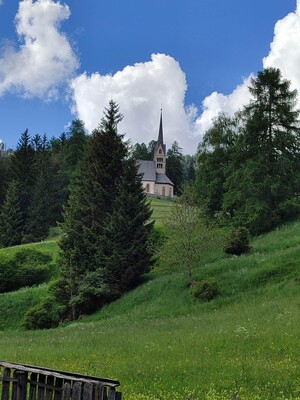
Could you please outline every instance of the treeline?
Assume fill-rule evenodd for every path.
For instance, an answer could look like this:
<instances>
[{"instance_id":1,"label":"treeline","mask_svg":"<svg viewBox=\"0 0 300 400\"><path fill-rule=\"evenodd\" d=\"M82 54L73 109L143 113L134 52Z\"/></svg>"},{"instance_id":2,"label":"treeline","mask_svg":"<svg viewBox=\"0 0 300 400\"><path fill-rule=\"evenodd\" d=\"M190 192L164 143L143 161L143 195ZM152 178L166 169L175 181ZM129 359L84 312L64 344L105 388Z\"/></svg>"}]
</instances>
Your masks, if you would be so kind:
<instances>
[{"instance_id":1,"label":"treeline","mask_svg":"<svg viewBox=\"0 0 300 400\"><path fill-rule=\"evenodd\" d=\"M0 158L0 247L5 247L42 240L46 238L49 228L63 221L63 208L69 197L71 181L75 178L78 164L82 158L90 137L86 132L83 122L77 119L71 122L68 133L63 133L57 138L48 139L45 135L41 136L37 133L33 138L27 130L22 134L15 150L6 153L4 157ZM172 146L168 151L167 168L167 174L174 184L176 195L181 193L183 182L188 181L193 181L195 177L195 158L189 155L184 156L178 143L174 142ZM128 154L136 159L152 160L155 141L151 141L148 146L137 143L128 149Z\"/></svg>"},{"instance_id":2,"label":"treeline","mask_svg":"<svg viewBox=\"0 0 300 400\"><path fill-rule=\"evenodd\" d=\"M213 125L205 134L202 142L199 146L197 156L197 173L195 186L197 194L207 206L210 215L222 217L224 223L235 226L242 226L248 228L252 234L260 234L299 216L300 205L300 137L299 111L297 107L297 92L290 89L290 82L282 78L280 70L273 68L267 68L251 80L251 84L249 89L252 96L250 103L232 117L221 115L214 121Z\"/></svg>"},{"instance_id":3,"label":"treeline","mask_svg":"<svg viewBox=\"0 0 300 400\"><path fill-rule=\"evenodd\" d=\"M47 236L49 228L62 221L62 210L68 199L70 188L70 183L74 177L78 163L82 158L88 137L85 131L83 122L75 119L70 126L69 132L61 134L59 138L47 139L46 135L31 137L27 129L22 135L14 152L10 152L0 159L0 247L4 247L42 240Z\"/></svg>"}]
</instances>

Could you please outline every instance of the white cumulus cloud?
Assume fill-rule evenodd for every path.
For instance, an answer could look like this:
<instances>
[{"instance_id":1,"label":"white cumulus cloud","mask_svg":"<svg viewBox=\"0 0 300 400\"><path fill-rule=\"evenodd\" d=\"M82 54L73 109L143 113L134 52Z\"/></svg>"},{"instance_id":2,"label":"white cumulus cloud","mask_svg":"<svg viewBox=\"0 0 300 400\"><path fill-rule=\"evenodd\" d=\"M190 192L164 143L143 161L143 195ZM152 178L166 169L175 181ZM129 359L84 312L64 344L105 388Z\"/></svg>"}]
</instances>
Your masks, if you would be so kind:
<instances>
[{"instance_id":1,"label":"white cumulus cloud","mask_svg":"<svg viewBox=\"0 0 300 400\"><path fill-rule=\"evenodd\" d=\"M203 135L211 125L213 120L221 111L232 115L250 101L249 87L251 78L256 75L252 74L242 79L241 83L229 94L214 92L204 99L200 107L194 104L185 105L185 95L187 88L186 78L178 62L170 56L162 54L153 54L150 61L128 66L112 75L102 75L95 73L89 76L85 73L72 80L71 85L71 95L73 102L73 112L85 122L87 128L91 131L98 125L104 108L112 98L118 102L125 117L120 128L127 133L127 138L131 138L132 143L139 142L148 142L157 137L160 105L163 104L164 116L165 138L168 146L176 139L182 147L185 153L195 153ZM281 69L284 77L292 82L292 87L297 89L300 94L300 0L297 0L297 10L291 13L275 24L274 35L269 54L262 60L264 67L277 67Z\"/></svg>"},{"instance_id":2,"label":"white cumulus cloud","mask_svg":"<svg viewBox=\"0 0 300 400\"><path fill-rule=\"evenodd\" d=\"M284 18L276 23L274 31L274 37L270 47L270 51L267 57L263 58L263 67L275 67L280 69L284 77L285 78L291 81L292 87L297 90L300 95L300 67L299 69L300 61L300 0L297 0L297 8L295 12L289 14Z\"/></svg>"},{"instance_id":3,"label":"white cumulus cloud","mask_svg":"<svg viewBox=\"0 0 300 400\"><path fill-rule=\"evenodd\" d=\"M60 23L70 17L70 11L68 6L51 0L24 0L19 3L18 12L15 19L17 32L20 44L16 50L11 44L5 46L2 56L0 58L0 96L9 91L13 91L25 97L37 97L49 100L57 96L59 85L66 82L72 75L78 66L78 61L76 56L73 51L67 38L60 30Z\"/></svg>"},{"instance_id":4,"label":"white cumulus cloud","mask_svg":"<svg viewBox=\"0 0 300 400\"><path fill-rule=\"evenodd\" d=\"M270 45L270 52L263 60L263 68L272 67L279 68L284 78L289 80L293 89L296 89L300 95L300 71L299 67L300 63L300 0L297 0L297 8L295 12L290 13L285 17L277 22L274 29L274 35L272 43ZM248 90L251 77L255 74L251 74L248 78L245 78L241 84L228 95L215 92L204 99L202 103L203 111L201 115L195 120L195 131L202 135L211 125L212 121L221 111L232 115L250 101L250 94Z\"/></svg>"},{"instance_id":5,"label":"white cumulus cloud","mask_svg":"<svg viewBox=\"0 0 300 400\"><path fill-rule=\"evenodd\" d=\"M133 144L137 142L149 142L157 139L161 104L163 108L164 137L169 147L175 139L187 150L194 152L197 145L190 126L189 117L192 113L191 109L185 110L184 105L185 93L187 89L186 78L178 62L171 57L163 54L153 54L150 61L128 66L112 75L102 75L95 73L89 76L85 73L72 80L71 85L73 104L73 112L85 122L86 127L90 131L97 127L103 114L103 109L107 106L110 99L116 100L124 117L119 130L126 133L126 138L131 140Z\"/></svg>"}]
</instances>

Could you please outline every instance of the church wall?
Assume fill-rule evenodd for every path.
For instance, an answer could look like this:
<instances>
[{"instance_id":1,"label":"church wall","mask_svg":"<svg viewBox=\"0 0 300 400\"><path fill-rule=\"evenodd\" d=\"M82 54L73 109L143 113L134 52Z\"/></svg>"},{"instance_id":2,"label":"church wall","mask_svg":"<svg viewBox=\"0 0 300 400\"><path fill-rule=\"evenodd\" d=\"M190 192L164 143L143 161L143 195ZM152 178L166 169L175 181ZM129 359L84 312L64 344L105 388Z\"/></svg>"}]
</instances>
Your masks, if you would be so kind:
<instances>
[{"instance_id":1,"label":"church wall","mask_svg":"<svg viewBox=\"0 0 300 400\"><path fill-rule=\"evenodd\" d=\"M174 194L173 193L173 186L168 184L156 184L155 187L155 194L159 196L168 197L169 197L173 198Z\"/></svg>"},{"instance_id":2,"label":"church wall","mask_svg":"<svg viewBox=\"0 0 300 400\"><path fill-rule=\"evenodd\" d=\"M155 191L155 182L151 181L145 181L143 180L142 182L143 188L147 194L155 195L156 194Z\"/></svg>"}]
</instances>

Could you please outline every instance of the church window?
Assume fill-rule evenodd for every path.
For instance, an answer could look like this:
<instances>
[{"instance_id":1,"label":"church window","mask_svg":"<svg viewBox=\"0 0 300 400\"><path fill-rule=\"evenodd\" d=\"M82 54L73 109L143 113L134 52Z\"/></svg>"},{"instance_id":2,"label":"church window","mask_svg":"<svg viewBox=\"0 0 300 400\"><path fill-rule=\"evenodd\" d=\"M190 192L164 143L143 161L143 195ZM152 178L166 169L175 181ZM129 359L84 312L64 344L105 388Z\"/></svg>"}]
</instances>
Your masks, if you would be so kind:
<instances>
[{"instance_id":1,"label":"church window","mask_svg":"<svg viewBox=\"0 0 300 400\"><path fill-rule=\"evenodd\" d=\"M157 168L163 168L163 164L161 163L157 163Z\"/></svg>"},{"instance_id":2,"label":"church window","mask_svg":"<svg viewBox=\"0 0 300 400\"><path fill-rule=\"evenodd\" d=\"M159 149L159 154L162 154L162 149Z\"/></svg>"},{"instance_id":3,"label":"church window","mask_svg":"<svg viewBox=\"0 0 300 400\"><path fill-rule=\"evenodd\" d=\"M149 193L149 184L147 184L146 187L146 192Z\"/></svg>"},{"instance_id":4,"label":"church window","mask_svg":"<svg viewBox=\"0 0 300 400\"><path fill-rule=\"evenodd\" d=\"M162 157L158 157L157 160L157 162L163 163L163 158Z\"/></svg>"},{"instance_id":5,"label":"church window","mask_svg":"<svg viewBox=\"0 0 300 400\"><path fill-rule=\"evenodd\" d=\"M163 186L162 189L162 195L165 196L165 186Z\"/></svg>"}]
</instances>

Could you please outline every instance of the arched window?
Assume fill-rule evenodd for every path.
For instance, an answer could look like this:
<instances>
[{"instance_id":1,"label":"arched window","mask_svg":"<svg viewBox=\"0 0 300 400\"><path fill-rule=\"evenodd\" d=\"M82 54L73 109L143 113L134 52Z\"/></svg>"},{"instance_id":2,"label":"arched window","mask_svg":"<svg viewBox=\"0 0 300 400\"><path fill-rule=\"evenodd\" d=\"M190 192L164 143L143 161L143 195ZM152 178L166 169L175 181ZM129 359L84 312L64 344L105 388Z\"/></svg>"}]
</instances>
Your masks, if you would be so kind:
<instances>
[{"instance_id":1,"label":"arched window","mask_svg":"<svg viewBox=\"0 0 300 400\"><path fill-rule=\"evenodd\" d=\"M165 189L165 186L163 186L162 189L162 195L165 196L165 191L166 193Z\"/></svg>"}]
</instances>

